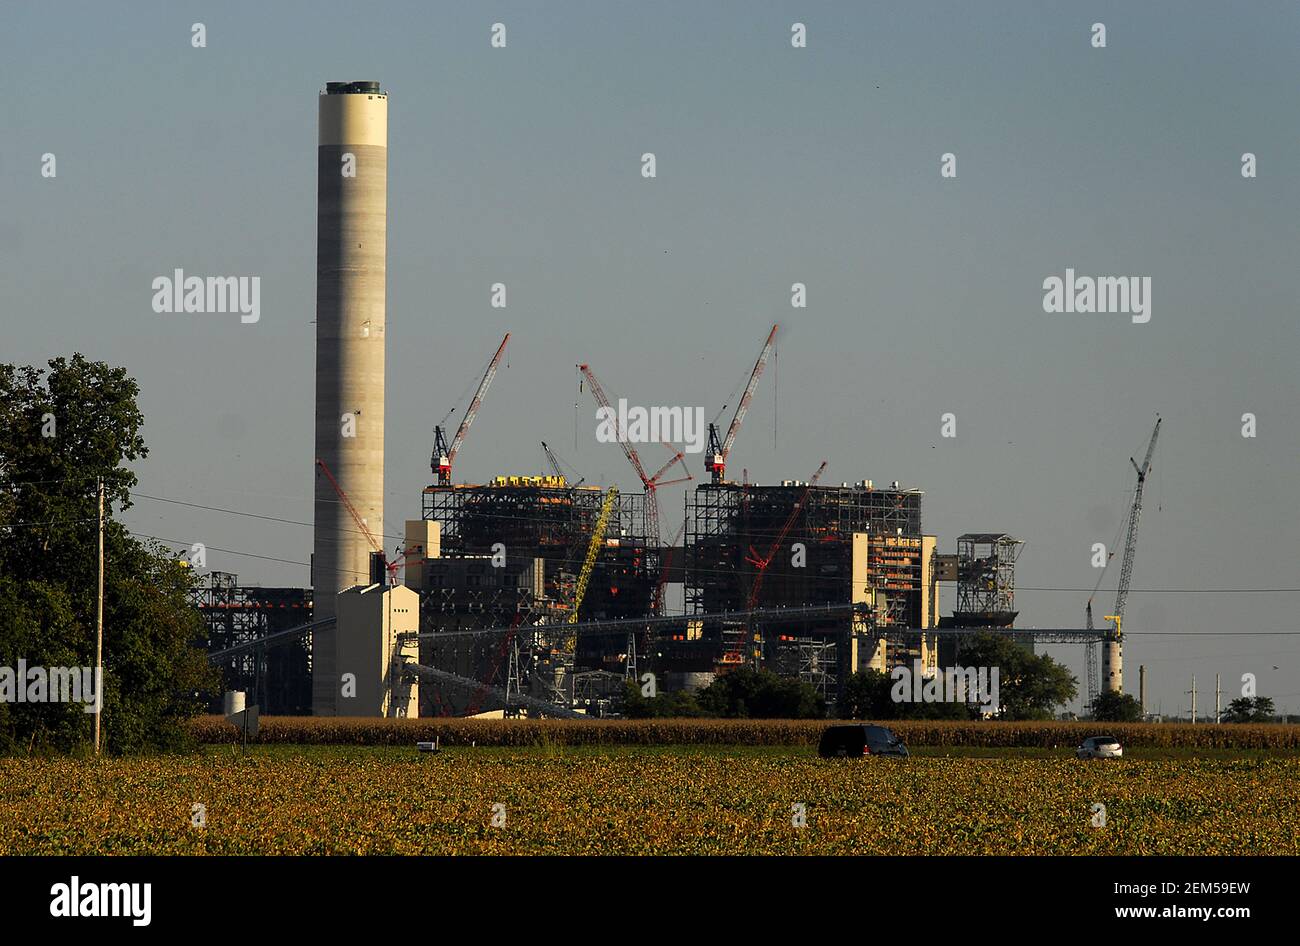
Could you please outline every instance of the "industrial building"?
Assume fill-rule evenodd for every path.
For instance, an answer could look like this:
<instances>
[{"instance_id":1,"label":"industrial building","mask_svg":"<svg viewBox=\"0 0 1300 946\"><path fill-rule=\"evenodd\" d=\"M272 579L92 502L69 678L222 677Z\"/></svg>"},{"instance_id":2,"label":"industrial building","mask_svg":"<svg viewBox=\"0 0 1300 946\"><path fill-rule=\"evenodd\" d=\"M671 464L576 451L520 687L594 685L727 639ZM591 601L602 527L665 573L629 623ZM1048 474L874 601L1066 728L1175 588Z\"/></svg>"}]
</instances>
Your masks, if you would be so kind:
<instances>
[{"instance_id":1,"label":"industrial building","mask_svg":"<svg viewBox=\"0 0 1300 946\"><path fill-rule=\"evenodd\" d=\"M607 637L578 640L567 632L532 630L591 620L638 617L650 613L659 572L659 549L646 544L644 495L617 494L599 535L593 543L607 495L600 488L570 485L562 475L498 477L484 485L433 484L423 491L424 526L439 536L437 555L415 559L407 548L407 583L422 592L422 629L446 632L510 625L520 627L518 637L535 663L547 666L548 687L571 685L578 670L620 675L625 671L625 639ZM440 647L435 639L422 641L421 660L475 679L498 676L508 661L498 642L462 643ZM464 696L437 685L427 688L426 706L464 704ZM593 544L597 551L579 598L583 566ZM421 524L408 523L408 537Z\"/></svg>"},{"instance_id":2,"label":"industrial building","mask_svg":"<svg viewBox=\"0 0 1300 946\"><path fill-rule=\"evenodd\" d=\"M314 536L311 589L240 588L232 576L211 576L194 597L229 689L250 690L265 712L365 715L470 715L486 710L559 714L617 712L624 683L652 671L663 688L698 687L741 666L761 666L808 681L832 704L851 673L920 662L927 671L953 664L960 634L986 629L1014 632L1015 565L1024 543L1000 532L963 534L954 554L941 554L921 524L922 490L868 480L821 485L824 463L809 480L766 485L726 479L729 457L779 328L769 330L725 435L711 422L705 466L712 480L687 490L682 542L661 540L657 490L692 479L679 451L651 475L626 437L615 438L641 482L641 493L598 488L566 476L552 450L542 443L553 474L497 476L482 484L456 483L453 467L512 336L502 337L453 436L443 429L458 403L435 428L429 486L422 491L419 518L405 520L404 543L394 556L383 553L387 158L387 95L377 82L329 82L319 98ZM1090 603L1088 629L1044 631L1045 639L1091 644L1105 640L1105 686L1122 687L1119 629L1092 630ZM1139 476L1116 615L1122 615L1145 473L1156 441L1154 434ZM579 383L608 411L611 401L588 364L578 364ZM667 585L680 585L684 614L664 615ZM951 613L940 616L939 584L956 585ZM1090 694L1096 690L1095 655L1090 649Z\"/></svg>"},{"instance_id":3,"label":"industrial building","mask_svg":"<svg viewBox=\"0 0 1300 946\"><path fill-rule=\"evenodd\" d=\"M700 485L686 499L685 593L688 610L701 613L849 601L871 606L869 621L800 621L765 627L722 627L697 639L672 642L670 663L695 672L769 660L781 666L803 666L802 675L832 699L837 679L866 668L886 670L901 661L921 659L926 667L934 665L934 641L919 631L933 627L938 598L933 565L935 538L921 533L921 491L894 486L878 490L869 479L836 487L789 480L777 486L723 482ZM917 629L918 634L891 638L875 635L876 629Z\"/></svg>"},{"instance_id":4,"label":"industrial building","mask_svg":"<svg viewBox=\"0 0 1300 946\"><path fill-rule=\"evenodd\" d=\"M1024 545L1022 541L1004 533L966 533L957 538L957 554L945 563L950 571L945 573L956 585L956 601L953 614L940 618L939 627L987 628L991 630L1012 628L1018 613L1014 603L1015 583L1015 566ZM941 666L953 666L957 659L957 641L952 637L940 642L939 657ZM1021 643L1032 651L1032 641Z\"/></svg>"},{"instance_id":5,"label":"industrial building","mask_svg":"<svg viewBox=\"0 0 1300 946\"><path fill-rule=\"evenodd\" d=\"M215 571L204 574L190 594L191 602L203 619L206 630L205 648L210 652L225 651L310 622L313 614L312 589L285 587L241 587L236 574ZM266 714L303 715L311 713L311 639L300 637L275 648L249 650L232 656L217 664L224 681L224 690L244 691ZM221 692L208 695L208 710L215 713L221 711Z\"/></svg>"}]
</instances>

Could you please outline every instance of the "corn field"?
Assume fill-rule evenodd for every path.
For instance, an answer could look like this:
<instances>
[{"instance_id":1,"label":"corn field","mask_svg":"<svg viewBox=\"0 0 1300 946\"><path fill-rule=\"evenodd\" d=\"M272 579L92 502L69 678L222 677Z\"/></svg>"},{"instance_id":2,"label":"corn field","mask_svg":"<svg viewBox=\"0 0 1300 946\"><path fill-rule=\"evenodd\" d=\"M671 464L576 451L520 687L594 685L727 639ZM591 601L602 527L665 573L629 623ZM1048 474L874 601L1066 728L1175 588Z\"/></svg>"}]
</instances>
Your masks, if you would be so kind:
<instances>
[{"instance_id":1,"label":"corn field","mask_svg":"<svg viewBox=\"0 0 1300 946\"><path fill-rule=\"evenodd\" d=\"M815 745L830 722L815 720L723 720L719 719L613 720L386 719L309 717L263 717L256 742L274 744L401 745L438 738L445 745L521 746L530 745ZM1300 749L1300 726L1275 724L1131 724L1042 722L885 721L910 746L1063 748L1077 746L1087 735L1114 735L1128 748L1225 748ZM195 735L204 743L239 742L240 733L220 717L202 717L190 724Z\"/></svg>"},{"instance_id":2,"label":"corn field","mask_svg":"<svg viewBox=\"0 0 1300 946\"><path fill-rule=\"evenodd\" d=\"M821 760L807 751L762 755L626 749L529 751L454 749L431 755L380 749L248 750L231 746L188 756L104 759L0 759L0 854L969 854L1299 854L1300 844L1300 759L1283 757L1236 761L1186 760L961 759L943 758Z\"/></svg>"}]
</instances>

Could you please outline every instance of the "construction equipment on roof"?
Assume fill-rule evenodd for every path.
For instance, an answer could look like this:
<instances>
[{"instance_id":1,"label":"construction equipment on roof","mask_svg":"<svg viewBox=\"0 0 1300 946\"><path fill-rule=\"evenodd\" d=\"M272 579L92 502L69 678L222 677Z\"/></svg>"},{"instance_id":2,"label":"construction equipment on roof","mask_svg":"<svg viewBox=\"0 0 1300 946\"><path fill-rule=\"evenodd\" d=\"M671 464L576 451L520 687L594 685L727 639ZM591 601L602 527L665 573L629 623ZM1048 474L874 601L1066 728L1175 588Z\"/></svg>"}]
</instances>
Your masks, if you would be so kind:
<instances>
[{"instance_id":1,"label":"construction equipment on roof","mask_svg":"<svg viewBox=\"0 0 1300 946\"><path fill-rule=\"evenodd\" d=\"M485 372L450 445L446 441L444 427L447 419L456 408L451 409L440 424L435 427L435 444L431 460L431 467L440 485L450 485L454 461L479 410L482 400L494 378L511 334L507 332L489 363Z\"/></svg>"},{"instance_id":2,"label":"construction equipment on roof","mask_svg":"<svg viewBox=\"0 0 1300 946\"><path fill-rule=\"evenodd\" d=\"M708 447L705 464L706 468L712 475L712 482L719 483L724 480L726 464L738 432L748 410L759 379L772 352L778 325L774 324L771 329L752 371L749 380L724 439L719 438L716 422L709 424Z\"/></svg>"},{"instance_id":3,"label":"construction equipment on roof","mask_svg":"<svg viewBox=\"0 0 1300 946\"><path fill-rule=\"evenodd\" d=\"M545 441L541 441L541 445L547 461L556 476L562 480L566 477L562 467L562 461L558 456L549 446ZM572 485L576 487L582 485L585 481L585 477L581 476ZM566 463L563 466L568 466L570 470L574 470L572 466Z\"/></svg>"}]
</instances>

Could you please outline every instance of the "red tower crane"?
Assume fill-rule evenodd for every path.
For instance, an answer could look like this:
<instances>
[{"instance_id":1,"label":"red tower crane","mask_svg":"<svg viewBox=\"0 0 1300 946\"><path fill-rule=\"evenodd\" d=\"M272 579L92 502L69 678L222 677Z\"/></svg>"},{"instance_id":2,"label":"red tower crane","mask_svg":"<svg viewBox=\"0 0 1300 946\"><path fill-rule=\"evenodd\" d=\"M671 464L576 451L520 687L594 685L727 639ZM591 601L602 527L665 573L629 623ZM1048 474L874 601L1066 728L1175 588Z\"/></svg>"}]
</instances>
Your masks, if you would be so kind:
<instances>
[{"instance_id":1,"label":"red tower crane","mask_svg":"<svg viewBox=\"0 0 1300 946\"><path fill-rule=\"evenodd\" d=\"M751 403L759 379L772 352L778 325L774 324L769 333L752 371L746 387L724 439L720 439L716 423L709 423L709 443L705 464L706 468L712 475L712 483L720 483L724 479L726 463L738 432Z\"/></svg>"},{"instance_id":2,"label":"red tower crane","mask_svg":"<svg viewBox=\"0 0 1300 946\"><path fill-rule=\"evenodd\" d=\"M788 536L806 502L811 489L817 484L828 462L823 461L807 483L766 554L760 556L752 545L745 559L754 566L756 571L747 602L747 611L755 609L766 571ZM745 636L757 643L761 644L755 628L751 626L746 636L737 635L722 658L722 663L732 665L743 663ZM757 647L754 655L757 660Z\"/></svg>"},{"instance_id":3,"label":"red tower crane","mask_svg":"<svg viewBox=\"0 0 1300 946\"><path fill-rule=\"evenodd\" d=\"M684 482L694 479L684 464L684 453L675 450L672 457L652 475L647 474L634 447L628 443L619 424L618 414L588 364L579 364L577 368L590 387L594 398L606 412L615 432L617 441L642 482L645 491L647 544L658 553L661 543L656 491L660 487ZM676 463L680 463L686 476L671 480L660 479Z\"/></svg>"},{"instance_id":4,"label":"red tower crane","mask_svg":"<svg viewBox=\"0 0 1300 946\"><path fill-rule=\"evenodd\" d=\"M489 363L462 421L450 445L447 444L442 423L435 427L435 444L431 460L432 471L437 477L439 485L448 485L451 481L453 463L478 412L483 398L494 378L511 334L507 332Z\"/></svg>"}]
</instances>

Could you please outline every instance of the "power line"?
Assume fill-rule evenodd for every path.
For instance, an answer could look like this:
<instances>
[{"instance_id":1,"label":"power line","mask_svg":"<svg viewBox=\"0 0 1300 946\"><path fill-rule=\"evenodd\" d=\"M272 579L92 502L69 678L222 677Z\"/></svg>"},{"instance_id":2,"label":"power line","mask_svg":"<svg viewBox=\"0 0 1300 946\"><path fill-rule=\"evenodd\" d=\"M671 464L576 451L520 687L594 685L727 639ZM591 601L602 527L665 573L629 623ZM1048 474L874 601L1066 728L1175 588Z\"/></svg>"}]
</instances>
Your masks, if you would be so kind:
<instances>
[{"instance_id":1,"label":"power line","mask_svg":"<svg viewBox=\"0 0 1300 946\"><path fill-rule=\"evenodd\" d=\"M174 499L132 492L133 497L211 511L268 521L313 528L315 523L255 513L239 510L212 506ZM365 534L358 530L339 529L334 532L341 533ZM384 534L384 538L404 539L404 536Z\"/></svg>"},{"instance_id":2,"label":"power line","mask_svg":"<svg viewBox=\"0 0 1300 946\"><path fill-rule=\"evenodd\" d=\"M252 518L307 527L312 527L314 523L254 513L222 507L217 507L169 498L131 492L134 497ZM1171 594L1224 594L1247 593L1300 593L1300 588L1213 588L1197 587L1182 589L1130 589L1130 593ZM1018 586L1017 591L1077 593L1087 593L1093 590L1088 588L1066 587ZM534 517L475 512L476 518L518 521L533 521ZM696 569L696 573L713 573L730 574L728 570L710 569ZM403 535L385 534L386 538L404 540ZM750 530L750 534L761 537L761 530ZM358 530L336 530L361 534ZM1108 593L1116 589L1099 589Z\"/></svg>"},{"instance_id":3,"label":"power line","mask_svg":"<svg viewBox=\"0 0 1300 946\"><path fill-rule=\"evenodd\" d=\"M313 528L315 523L221 507L130 491L132 497L225 514L309 528ZM1131 594L1251 594L1300 593L1300 587L1220 588L1202 588L1170 588L1130 589ZM1024 592L1063 593L1078 594L1103 592L1110 593L1116 589L1092 589L1076 587L1019 586L1015 590ZM96 520L84 519L80 520L60 520L56 523L36 521L0 524L0 527L39 527L57 524L79 524ZM291 564L307 566L306 563L232 550L217 549L217 551ZM475 513L478 518L517 521L532 521L532 517L489 513ZM730 570L695 568L695 574L731 574ZM384 533L383 538L404 541L404 535ZM340 533L364 534L357 530L334 530ZM763 530L749 530L752 535L760 538ZM159 539L177 544L191 545L177 540Z\"/></svg>"},{"instance_id":4,"label":"power line","mask_svg":"<svg viewBox=\"0 0 1300 946\"><path fill-rule=\"evenodd\" d=\"M205 545L205 550L217 551L222 553L305 567L311 567L309 562L304 562L263 555L254 553ZM183 540L176 540L150 534L142 533L131 530L126 530L129 534L139 538L150 539L169 544L178 545L187 548L192 547L193 543ZM341 570L342 573L351 570Z\"/></svg>"},{"instance_id":5,"label":"power line","mask_svg":"<svg viewBox=\"0 0 1300 946\"><path fill-rule=\"evenodd\" d=\"M1166 589L1130 589L1128 593L1169 594L1223 594L1246 593L1300 593L1300 588L1200 588ZM1016 586L1015 591L1062 592L1079 593L1091 590L1084 588ZM1101 589L1108 592L1117 589Z\"/></svg>"}]
</instances>

